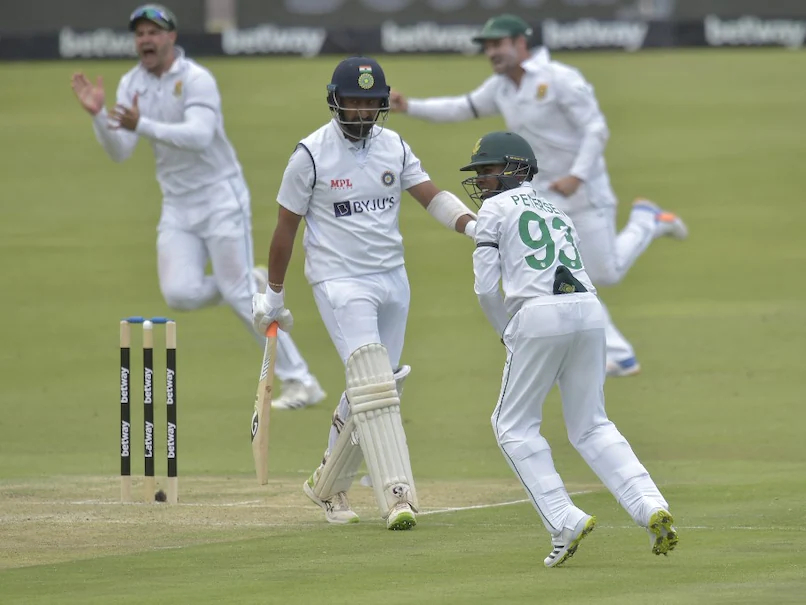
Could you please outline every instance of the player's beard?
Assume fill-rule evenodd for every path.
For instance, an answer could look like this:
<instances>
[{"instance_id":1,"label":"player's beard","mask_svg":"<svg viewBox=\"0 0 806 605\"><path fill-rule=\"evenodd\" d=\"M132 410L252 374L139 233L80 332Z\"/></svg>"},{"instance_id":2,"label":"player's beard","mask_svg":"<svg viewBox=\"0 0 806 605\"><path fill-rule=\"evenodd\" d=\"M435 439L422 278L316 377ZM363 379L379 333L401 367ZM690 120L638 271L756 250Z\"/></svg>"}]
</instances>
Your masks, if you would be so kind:
<instances>
[{"instance_id":1,"label":"player's beard","mask_svg":"<svg viewBox=\"0 0 806 605\"><path fill-rule=\"evenodd\" d=\"M342 115L342 127L347 135L358 140L363 140L369 138L375 123L375 119L363 119L359 116L355 116L355 120L346 121ZM375 117L377 120L377 115Z\"/></svg>"}]
</instances>

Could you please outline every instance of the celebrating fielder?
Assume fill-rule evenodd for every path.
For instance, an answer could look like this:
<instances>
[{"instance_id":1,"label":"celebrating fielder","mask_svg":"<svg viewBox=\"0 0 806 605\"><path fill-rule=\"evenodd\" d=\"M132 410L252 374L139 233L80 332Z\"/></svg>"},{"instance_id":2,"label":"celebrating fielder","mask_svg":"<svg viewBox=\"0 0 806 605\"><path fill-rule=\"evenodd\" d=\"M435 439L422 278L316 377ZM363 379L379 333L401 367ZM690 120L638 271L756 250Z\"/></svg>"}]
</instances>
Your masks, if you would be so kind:
<instances>
[{"instance_id":1,"label":"celebrating fielder","mask_svg":"<svg viewBox=\"0 0 806 605\"><path fill-rule=\"evenodd\" d=\"M596 285L609 286L619 283L632 265L656 237L667 235L683 240L688 234L682 220L645 199L635 200L627 226L616 234L616 197L612 190L603 154L609 135L607 125L591 86L577 70L550 59L547 49L541 48L531 55L526 41L532 30L525 21L515 15L502 15L489 20L475 40L482 45L495 73L475 90L463 96L425 99L408 99L394 90L391 94L392 110L405 112L414 117L445 122L502 114L509 130L518 133L528 141L540 163L536 184L542 194L572 217L580 235L580 249L590 276ZM607 370L609 375L628 376L640 371L633 348L617 329L604 308L607 337Z\"/></svg>"},{"instance_id":2,"label":"celebrating fielder","mask_svg":"<svg viewBox=\"0 0 806 605\"><path fill-rule=\"evenodd\" d=\"M497 131L480 139L463 171L474 171L478 174L462 181L466 191L480 206L473 259L476 293L485 314L508 350L500 395L491 419L498 445L526 490L531 501L552 538L552 550L543 563L548 567L557 567L573 555L582 539L594 529L595 519L573 504L553 463L550 446L540 432L543 401L556 382L559 386L569 439L578 452L638 525L648 528L653 554L666 554L677 545L677 535L667 503L621 433L607 417L603 392L606 318L584 266L573 221L548 200L538 195L531 185L538 164L529 143L517 134Z\"/></svg>"},{"instance_id":3,"label":"celebrating fielder","mask_svg":"<svg viewBox=\"0 0 806 605\"><path fill-rule=\"evenodd\" d=\"M141 62L120 79L115 108L110 114L105 108L105 94L101 77L93 85L82 72L74 74L71 85L82 107L93 116L94 134L111 159L120 163L131 156L140 137L150 141L156 160L157 178L163 194L162 214L158 227L157 248L160 289L167 304L176 310L191 310L226 302L251 330L251 297L259 289L265 289L265 270L253 266L250 197L237 157L224 129L220 95L213 74L186 56L176 44L176 17L165 7L151 4L138 7L130 16L129 24ZM276 374L284 383L283 395L274 403L277 408L298 408L321 401L325 396L290 337L284 333L279 337ZM212 263L213 275L204 275L208 258Z\"/></svg>"},{"instance_id":4,"label":"celebrating fielder","mask_svg":"<svg viewBox=\"0 0 806 605\"><path fill-rule=\"evenodd\" d=\"M380 511L389 529L409 529L416 524L417 499L400 412L401 384L411 368L400 365L410 298L410 292L398 222L403 190L407 191L437 220L450 229L473 237L475 222L473 213L453 194L435 187L407 143L395 132L384 128L389 106L389 90L381 65L367 57L352 57L341 62L335 69L326 94L333 119L301 141L289 160L277 198L280 208L269 254L269 289L253 297L253 323L260 333L275 319L283 330L290 330L293 320L285 306L283 285L298 226L304 217L305 272L324 323L346 369L346 388L334 414L324 459L303 486L305 494L325 511L327 522L345 524L359 521L345 496L364 457Z\"/></svg>"}]
</instances>

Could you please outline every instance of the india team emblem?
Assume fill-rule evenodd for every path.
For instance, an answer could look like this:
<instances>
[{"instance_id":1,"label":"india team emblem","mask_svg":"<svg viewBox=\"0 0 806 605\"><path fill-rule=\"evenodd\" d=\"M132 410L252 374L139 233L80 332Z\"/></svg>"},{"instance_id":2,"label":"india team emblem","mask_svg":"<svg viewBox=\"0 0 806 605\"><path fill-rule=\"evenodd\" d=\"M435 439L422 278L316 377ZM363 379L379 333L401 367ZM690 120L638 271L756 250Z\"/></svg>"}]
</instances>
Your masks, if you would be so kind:
<instances>
[{"instance_id":1,"label":"india team emblem","mask_svg":"<svg viewBox=\"0 0 806 605\"><path fill-rule=\"evenodd\" d=\"M372 69L371 65L360 65L358 69L359 73L358 80L358 84L363 90L368 90L372 88L375 82L374 77L372 74Z\"/></svg>"},{"instance_id":2,"label":"india team emblem","mask_svg":"<svg viewBox=\"0 0 806 605\"><path fill-rule=\"evenodd\" d=\"M183 83L181 80L177 81L174 87L174 91L173 92L174 96L178 97L182 95L183 87Z\"/></svg>"},{"instance_id":3,"label":"india team emblem","mask_svg":"<svg viewBox=\"0 0 806 605\"><path fill-rule=\"evenodd\" d=\"M387 169L382 175L381 179L383 184L388 187L392 186L395 182L396 178L395 174L391 171Z\"/></svg>"},{"instance_id":4,"label":"india team emblem","mask_svg":"<svg viewBox=\"0 0 806 605\"><path fill-rule=\"evenodd\" d=\"M540 84L537 89L536 96L537 100L541 100L546 97L548 86L547 84Z\"/></svg>"}]
</instances>

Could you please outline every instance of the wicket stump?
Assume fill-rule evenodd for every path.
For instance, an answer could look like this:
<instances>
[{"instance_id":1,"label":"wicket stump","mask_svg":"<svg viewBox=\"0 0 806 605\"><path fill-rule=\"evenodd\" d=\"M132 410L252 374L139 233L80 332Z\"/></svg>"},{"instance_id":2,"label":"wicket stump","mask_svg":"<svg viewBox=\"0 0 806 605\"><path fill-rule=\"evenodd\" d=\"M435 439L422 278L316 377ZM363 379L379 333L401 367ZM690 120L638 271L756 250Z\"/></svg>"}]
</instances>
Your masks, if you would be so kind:
<instances>
[{"instance_id":1,"label":"wicket stump","mask_svg":"<svg viewBox=\"0 0 806 605\"><path fill-rule=\"evenodd\" d=\"M178 503L177 431L176 322L164 317L147 318L140 316L131 316L120 321L120 448L121 502L132 502L131 463L131 391L130 387L131 359L131 324L143 324L142 348L143 352L144 482L144 498L148 503L154 500L156 484L154 458L154 406L153 375L154 371L153 356L153 324L165 325L166 360L167 478L167 502L173 504Z\"/></svg>"}]
</instances>

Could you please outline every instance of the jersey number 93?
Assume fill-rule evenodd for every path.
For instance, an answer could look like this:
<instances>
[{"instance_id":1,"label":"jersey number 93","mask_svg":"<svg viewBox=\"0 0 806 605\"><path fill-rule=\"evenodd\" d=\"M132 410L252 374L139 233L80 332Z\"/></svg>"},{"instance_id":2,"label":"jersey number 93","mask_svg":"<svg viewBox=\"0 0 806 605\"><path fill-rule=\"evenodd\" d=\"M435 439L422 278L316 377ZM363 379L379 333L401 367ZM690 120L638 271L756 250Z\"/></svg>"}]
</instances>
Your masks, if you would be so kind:
<instances>
[{"instance_id":1,"label":"jersey number 93","mask_svg":"<svg viewBox=\"0 0 806 605\"><path fill-rule=\"evenodd\" d=\"M535 251L546 249L539 259L538 253L525 256L525 262L534 270L544 270L553 265L556 258L563 265L575 271L582 268L581 256L574 242L572 230L560 217L556 216L551 220L551 228L556 231L564 231L564 238L575 252L572 259L562 248L557 255L553 236L545 219L533 211L523 211L519 221L519 234L524 244ZM539 239L534 239L529 231L531 223L536 223L539 231Z\"/></svg>"}]
</instances>

